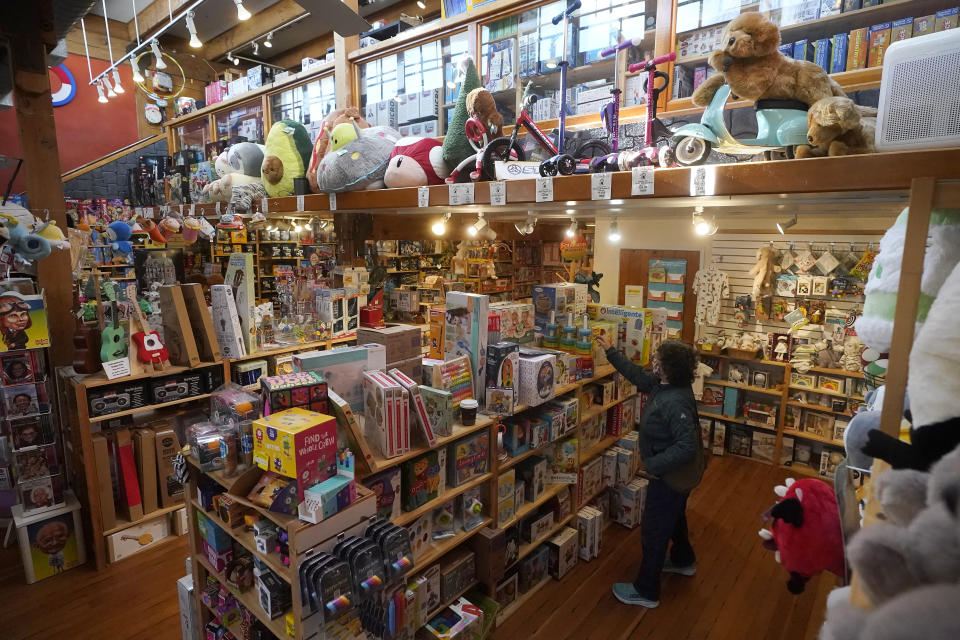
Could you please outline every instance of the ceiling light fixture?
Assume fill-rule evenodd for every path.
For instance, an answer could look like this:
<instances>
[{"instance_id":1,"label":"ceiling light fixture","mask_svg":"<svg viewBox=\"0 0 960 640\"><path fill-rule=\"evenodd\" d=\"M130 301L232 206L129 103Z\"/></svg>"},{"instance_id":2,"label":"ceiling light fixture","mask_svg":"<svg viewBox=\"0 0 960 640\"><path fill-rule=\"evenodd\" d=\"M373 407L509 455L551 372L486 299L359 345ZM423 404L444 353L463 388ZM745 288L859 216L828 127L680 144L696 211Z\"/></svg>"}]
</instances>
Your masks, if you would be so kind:
<instances>
[{"instance_id":1,"label":"ceiling light fixture","mask_svg":"<svg viewBox=\"0 0 960 640\"><path fill-rule=\"evenodd\" d=\"M144 82L144 78L139 69L136 57L130 57L130 64L132 68L133 76L133 82L138 83Z\"/></svg>"},{"instance_id":2,"label":"ceiling light fixture","mask_svg":"<svg viewBox=\"0 0 960 640\"><path fill-rule=\"evenodd\" d=\"M195 15L195 11L189 11L186 15L185 20L186 26L190 36L189 45L193 48L200 48L204 45L198 38L196 26L194 21Z\"/></svg>"},{"instance_id":3,"label":"ceiling light fixture","mask_svg":"<svg viewBox=\"0 0 960 640\"><path fill-rule=\"evenodd\" d=\"M621 235L618 228L618 219L614 218L610 224L608 236L608 240L613 243L619 243L621 239Z\"/></svg>"},{"instance_id":4,"label":"ceiling light fixture","mask_svg":"<svg viewBox=\"0 0 960 640\"><path fill-rule=\"evenodd\" d=\"M576 219L572 219L570 225L566 230L565 234L567 238L573 238L576 234L578 229L578 225Z\"/></svg>"},{"instance_id":5,"label":"ceiling light fixture","mask_svg":"<svg viewBox=\"0 0 960 640\"><path fill-rule=\"evenodd\" d=\"M319 223L319 227L321 230L325 229L328 225L329 224L329 220L325 219L321 219Z\"/></svg>"},{"instance_id":6,"label":"ceiling light fixture","mask_svg":"<svg viewBox=\"0 0 960 640\"><path fill-rule=\"evenodd\" d=\"M785 234L786 230L796 225L798 221L798 217L797 214L794 214L791 219L784 222L777 222L776 226L778 230L781 235Z\"/></svg>"},{"instance_id":7,"label":"ceiling light fixture","mask_svg":"<svg viewBox=\"0 0 960 640\"><path fill-rule=\"evenodd\" d=\"M717 232L718 227L714 218L708 218L703 215L703 207L697 206L692 215L692 223L696 234L700 236L712 236Z\"/></svg>"},{"instance_id":8,"label":"ceiling light fixture","mask_svg":"<svg viewBox=\"0 0 960 640\"><path fill-rule=\"evenodd\" d=\"M98 95L98 103L107 103L108 101L104 93L104 90L101 82L97 82L96 84Z\"/></svg>"},{"instance_id":9,"label":"ceiling light fixture","mask_svg":"<svg viewBox=\"0 0 960 640\"><path fill-rule=\"evenodd\" d=\"M237 9L237 16L240 21L244 21L250 18L251 16L250 12L243 6L242 0L234 0L234 4L236 5Z\"/></svg>"},{"instance_id":10,"label":"ceiling light fixture","mask_svg":"<svg viewBox=\"0 0 960 640\"><path fill-rule=\"evenodd\" d=\"M120 75L118 69L115 67L112 72L114 89L117 94L121 94L125 93L125 90L121 83Z\"/></svg>"},{"instance_id":11,"label":"ceiling light fixture","mask_svg":"<svg viewBox=\"0 0 960 640\"><path fill-rule=\"evenodd\" d=\"M108 98L116 98L117 94L114 90L110 82L108 75L104 75L102 81L106 89L106 94Z\"/></svg>"},{"instance_id":12,"label":"ceiling light fixture","mask_svg":"<svg viewBox=\"0 0 960 640\"><path fill-rule=\"evenodd\" d=\"M259 56L259 43L255 40L252 44L252 52L254 56Z\"/></svg>"},{"instance_id":13,"label":"ceiling light fixture","mask_svg":"<svg viewBox=\"0 0 960 640\"><path fill-rule=\"evenodd\" d=\"M421 0L417 0L417 6L422 10L426 10L426 4Z\"/></svg>"},{"instance_id":14,"label":"ceiling light fixture","mask_svg":"<svg viewBox=\"0 0 960 640\"><path fill-rule=\"evenodd\" d=\"M433 234L438 236L442 236L446 233L446 229L447 223L450 219L452 214L448 212L446 213L438 220L432 225L431 230Z\"/></svg>"},{"instance_id":15,"label":"ceiling light fixture","mask_svg":"<svg viewBox=\"0 0 960 640\"><path fill-rule=\"evenodd\" d=\"M162 70L167 67L166 63L162 60L162 52L161 52L158 40L154 38L151 42L151 48L156 60L156 64L155 65L157 70Z\"/></svg>"},{"instance_id":16,"label":"ceiling light fixture","mask_svg":"<svg viewBox=\"0 0 960 640\"><path fill-rule=\"evenodd\" d=\"M293 228L294 232L299 233L303 231L303 228L299 220L297 220Z\"/></svg>"},{"instance_id":17,"label":"ceiling light fixture","mask_svg":"<svg viewBox=\"0 0 960 640\"><path fill-rule=\"evenodd\" d=\"M520 235L525 236L531 235L535 228L537 222L537 218L532 216L530 211L524 222L519 222L515 224L515 228Z\"/></svg>"},{"instance_id":18,"label":"ceiling light fixture","mask_svg":"<svg viewBox=\"0 0 960 640\"><path fill-rule=\"evenodd\" d=\"M471 225L467 228L467 232L470 237L476 237L481 230L485 228L488 224L484 217L482 212L479 211L477 221Z\"/></svg>"},{"instance_id":19,"label":"ceiling light fixture","mask_svg":"<svg viewBox=\"0 0 960 640\"><path fill-rule=\"evenodd\" d=\"M272 40L273 36L273 32L270 32L267 36L264 42L264 46L268 48L272 48L273 47Z\"/></svg>"}]
</instances>

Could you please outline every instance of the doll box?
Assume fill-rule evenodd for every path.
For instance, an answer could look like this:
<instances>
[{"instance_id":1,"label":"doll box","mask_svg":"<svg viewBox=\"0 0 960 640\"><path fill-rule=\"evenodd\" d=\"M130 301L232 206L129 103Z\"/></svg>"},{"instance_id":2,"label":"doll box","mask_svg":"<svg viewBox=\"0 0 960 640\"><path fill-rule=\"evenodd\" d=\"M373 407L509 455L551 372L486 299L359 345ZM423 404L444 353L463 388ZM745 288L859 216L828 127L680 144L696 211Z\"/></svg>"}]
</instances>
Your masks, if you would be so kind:
<instances>
[{"instance_id":1,"label":"doll box","mask_svg":"<svg viewBox=\"0 0 960 640\"><path fill-rule=\"evenodd\" d=\"M262 469L280 474L297 480L298 503L303 501L303 495L306 489L336 474L337 450L336 419L331 416L299 408L293 408L258 419L253 423L254 441L254 462Z\"/></svg>"},{"instance_id":2,"label":"doll box","mask_svg":"<svg viewBox=\"0 0 960 640\"><path fill-rule=\"evenodd\" d=\"M487 346L486 373L486 387L493 387L515 389L519 360L519 347L516 343L508 342L499 342Z\"/></svg>"},{"instance_id":3,"label":"doll box","mask_svg":"<svg viewBox=\"0 0 960 640\"><path fill-rule=\"evenodd\" d=\"M481 432L460 439L454 444L448 461L449 467L448 479L451 487L458 487L488 472L489 452L489 434Z\"/></svg>"},{"instance_id":4,"label":"doll box","mask_svg":"<svg viewBox=\"0 0 960 640\"><path fill-rule=\"evenodd\" d=\"M549 565L549 571L553 579L560 580L576 565L578 557L578 531L570 527L564 527L559 533L549 540L547 544L550 550Z\"/></svg>"},{"instance_id":5,"label":"doll box","mask_svg":"<svg viewBox=\"0 0 960 640\"><path fill-rule=\"evenodd\" d=\"M65 505L55 509L32 515L25 515L21 505L13 505L12 512L14 523L17 533L26 580L28 584L53 576L85 563L86 559L82 523L80 517L80 504L72 494L68 493Z\"/></svg>"},{"instance_id":6,"label":"doll box","mask_svg":"<svg viewBox=\"0 0 960 640\"><path fill-rule=\"evenodd\" d=\"M531 406L537 406L554 397L556 373L555 356L537 352L522 351L520 355L519 364L519 403Z\"/></svg>"}]
</instances>

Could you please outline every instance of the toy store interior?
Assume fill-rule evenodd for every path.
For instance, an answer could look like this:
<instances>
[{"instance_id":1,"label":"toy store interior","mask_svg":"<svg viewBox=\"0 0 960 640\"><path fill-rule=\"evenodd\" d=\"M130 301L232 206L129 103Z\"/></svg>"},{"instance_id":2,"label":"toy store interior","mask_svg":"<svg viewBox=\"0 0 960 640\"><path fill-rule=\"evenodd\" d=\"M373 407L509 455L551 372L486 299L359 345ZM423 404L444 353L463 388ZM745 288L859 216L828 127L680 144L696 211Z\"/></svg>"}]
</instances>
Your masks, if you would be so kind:
<instances>
[{"instance_id":1,"label":"toy store interior","mask_svg":"<svg viewBox=\"0 0 960 640\"><path fill-rule=\"evenodd\" d=\"M952 0L38 0L0 3L0 598L0 637L19 640L49 638L228 640L960 639L960 415L960 246L960 7Z\"/></svg>"}]
</instances>

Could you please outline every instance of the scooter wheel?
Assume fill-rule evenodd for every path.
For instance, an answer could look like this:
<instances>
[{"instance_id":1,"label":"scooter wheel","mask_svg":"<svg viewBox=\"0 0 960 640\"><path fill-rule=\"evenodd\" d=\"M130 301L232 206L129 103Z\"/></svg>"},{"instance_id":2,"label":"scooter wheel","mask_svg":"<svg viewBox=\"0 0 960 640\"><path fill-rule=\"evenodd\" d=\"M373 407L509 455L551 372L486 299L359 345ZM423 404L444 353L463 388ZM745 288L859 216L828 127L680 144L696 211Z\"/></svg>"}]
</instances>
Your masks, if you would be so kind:
<instances>
[{"instance_id":1,"label":"scooter wheel","mask_svg":"<svg viewBox=\"0 0 960 640\"><path fill-rule=\"evenodd\" d=\"M702 164L705 162L710 153L712 146L710 142L697 137L687 136L678 141L673 149L675 161L682 166L690 166Z\"/></svg>"},{"instance_id":2,"label":"scooter wheel","mask_svg":"<svg viewBox=\"0 0 960 640\"><path fill-rule=\"evenodd\" d=\"M547 177L556 176L558 171L557 163L554 162L552 158L547 160L542 161L539 167L539 172L542 177Z\"/></svg>"},{"instance_id":3,"label":"scooter wheel","mask_svg":"<svg viewBox=\"0 0 960 640\"><path fill-rule=\"evenodd\" d=\"M575 173L577 165L576 160L571 156L567 154L561 154L556 159L556 171L561 175L567 176Z\"/></svg>"},{"instance_id":4,"label":"scooter wheel","mask_svg":"<svg viewBox=\"0 0 960 640\"><path fill-rule=\"evenodd\" d=\"M501 137L493 140L486 146L482 152L481 160L482 174L482 179L488 181L496 179L496 160L506 161L511 160L514 154L517 161L524 161L526 158L525 152L518 142L514 142L511 149L510 137Z\"/></svg>"}]
</instances>

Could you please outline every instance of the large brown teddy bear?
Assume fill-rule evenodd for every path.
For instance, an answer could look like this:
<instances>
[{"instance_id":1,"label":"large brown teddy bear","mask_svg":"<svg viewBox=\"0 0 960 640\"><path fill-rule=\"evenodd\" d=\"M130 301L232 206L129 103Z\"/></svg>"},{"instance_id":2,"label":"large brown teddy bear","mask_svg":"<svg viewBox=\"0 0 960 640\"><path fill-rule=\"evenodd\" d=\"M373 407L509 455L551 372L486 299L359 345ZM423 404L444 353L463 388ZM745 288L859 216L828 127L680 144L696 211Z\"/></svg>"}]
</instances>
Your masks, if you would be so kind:
<instances>
[{"instance_id":1,"label":"large brown teddy bear","mask_svg":"<svg viewBox=\"0 0 960 640\"><path fill-rule=\"evenodd\" d=\"M705 107L709 105L718 88L726 82L735 96L752 101L767 99L799 100L809 106L823 98L834 96L846 96L841 87L819 66L811 62L790 59L779 52L780 36L778 27L759 12L748 12L740 15L728 23L723 32L721 43L724 48L714 51L708 58L709 64L720 73L710 77L697 88L692 97L694 104Z\"/></svg>"},{"instance_id":2,"label":"large brown teddy bear","mask_svg":"<svg viewBox=\"0 0 960 640\"><path fill-rule=\"evenodd\" d=\"M808 139L810 146L798 146L796 153L797 157L814 157L848 155L875 152L875 139L876 117L863 117L853 101L845 97L832 97L819 100L811 106L807 113L808 125Z\"/></svg>"},{"instance_id":3,"label":"large brown teddy bear","mask_svg":"<svg viewBox=\"0 0 960 640\"><path fill-rule=\"evenodd\" d=\"M482 87L470 91L466 98L466 109L470 117L475 117L481 121L491 138L501 135L503 127L503 119L497 108L495 100L490 92L486 89Z\"/></svg>"},{"instance_id":4,"label":"large brown teddy bear","mask_svg":"<svg viewBox=\"0 0 960 640\"><path fill-rule=\"evenodd\" d=\"M359 128L364 129L372 126L362 117L359 108L349 107L333 110L323 120L320 132L315 143L306 175L311 191L315 193L320 193L317 180L317 169L330 147L330 132L339 124L354 121Z\"/></svg>"}]
</instances>

